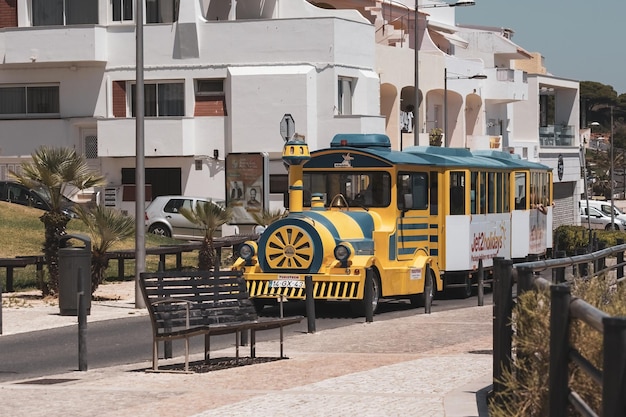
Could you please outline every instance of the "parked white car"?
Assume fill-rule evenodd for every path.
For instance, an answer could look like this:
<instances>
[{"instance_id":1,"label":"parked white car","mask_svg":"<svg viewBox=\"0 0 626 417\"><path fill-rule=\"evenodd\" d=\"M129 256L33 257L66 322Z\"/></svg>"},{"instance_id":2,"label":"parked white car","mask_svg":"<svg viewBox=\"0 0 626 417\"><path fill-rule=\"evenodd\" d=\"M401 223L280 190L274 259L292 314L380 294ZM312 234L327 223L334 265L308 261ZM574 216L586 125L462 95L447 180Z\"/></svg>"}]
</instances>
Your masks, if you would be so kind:
<instances>
[{"instance_id":1,"label":"parked white car","mask_svg":"<svg viewBox=\"0 0 626 417\"><path fill-rule=\"evenodd\" d=\"M224 207L224 201L201 197L175 196L169 196L158 196L146 207L145 214L145 224L147 232L167 237L185 240L201 240L204 236L204 230L197 225L186 219L180 212L181 207L190 209L195 208L196 204L200 202L210 202ZM221 235L221 231L218 230L217 237Z\"/></svg>"},{"instance_id":2,"label":"parked white car","mask_svg":"<svg viewBox=\"0 0 626 417\"><path fill-rule=\"evenodd\" d=\"M604 213L610 217L611 215L611 201L589 200L588 202L589 206L597 209ZM614 217L626 221L626 214L613 204ZM580 203L581 207L587 207L587 200L581 200Z\"/></svg>"},{"instance_id":3,"label":"parked white car","mask_svg":"<svg viewBox=\"0 0 626 417\"><path fill-rule=\"evenodd\" d=\"M581 225L586 227L589 223L592 229L600 229L611 230L611 216L593 207L589 206L589 216L587 216L587 208L584 202L581 202ZM613 224L613 230L626 230L626 220L619 219L615 217Z\"/></svg>"}]
</instances>

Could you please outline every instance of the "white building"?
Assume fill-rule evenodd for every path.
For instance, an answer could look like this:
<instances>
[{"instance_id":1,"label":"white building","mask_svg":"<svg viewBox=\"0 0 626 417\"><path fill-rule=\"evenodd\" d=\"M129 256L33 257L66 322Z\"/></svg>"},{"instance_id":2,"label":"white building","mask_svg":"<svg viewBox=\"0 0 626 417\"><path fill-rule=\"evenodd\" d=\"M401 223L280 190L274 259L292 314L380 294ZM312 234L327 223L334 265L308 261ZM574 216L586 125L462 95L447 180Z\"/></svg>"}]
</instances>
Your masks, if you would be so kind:
<instances>
[{"instance_id":1,"label":"white building","mask_svg":"<svg viewBox=\"0 0 626 417\"><path fill-rule=\"evenodd\" d=\"M270 191L278 195L286 191L286 172L280 158L283 142L278 125L286 112L294 116L296 133L304 135L312 150L327 146L334 133L388 133L396 150L414 144L427 144L430 129L442 128L447 146L512 150L531 160L544 160L541 155L577 151L578 137L562 150L549 144L543 133L538 104L542 86L569 91L572 98L562 118L577 129L577 83L541 75L533 85L524 69L516 69L515 60L531 60L531 55L510 41L504 33L456 25L454 8L441 1L427 2L415 13L413 0L232 0L160 1L146 0L144 17L145 147L146 183L152 185L149 195L182 194L225 198L226 183L224 157L230 153L269 153ZM108 201L132 214L136 136L133 100L136 75L135 0L84 0L80 2L40 0L17 0L0 4L0 179L40 145L74 147L109 179ZM415 110L415 39L419 39L419 107ZM568 165L566 181L576 183L574 163ZM415 15L419 15L419 32L415 33Z\"/></svg>"}]
</instances>

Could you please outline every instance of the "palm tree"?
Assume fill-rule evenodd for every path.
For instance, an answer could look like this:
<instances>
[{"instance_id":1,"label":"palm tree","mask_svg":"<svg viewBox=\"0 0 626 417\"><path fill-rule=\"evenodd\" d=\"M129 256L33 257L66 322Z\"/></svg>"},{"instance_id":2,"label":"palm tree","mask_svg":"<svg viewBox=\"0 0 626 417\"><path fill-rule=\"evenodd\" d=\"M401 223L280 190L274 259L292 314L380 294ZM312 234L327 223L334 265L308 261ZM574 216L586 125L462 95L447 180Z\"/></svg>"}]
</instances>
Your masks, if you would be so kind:
<instances>
[{"instance_id":1,"label":"palm tree","mask_svg":"<svg viewBox=\"0 0 626 417\"><path fill-rule=\"evenodd\" d=\"M214 269L215 265L219 265L216 255L214 244L213 236L219 227L230 221L232 217L232 209L228 206L224 207L211 201L206 202L198 202L195 207L189 208L181 208L180 213L189 221L201 227L204 231L204 237L199 251L198 266L200 270L208 271Z\"/></svg>"},{"instance_id":2,"label":"palm tree","mask_svg":"<svg viewBox=\"0 0 626 417\"><path fill-rule=\"evenodd\" d=\"M98 287L105 280L105 272L109 264L109 260L106 253L109 251L113 244L121 240L135 235L135 221L133 217L126 216L111 208L100 206L96 206L89 209L78 207L77 212L79 218L87 227L92 242L91 249L91 295L95 292Z\"/></svg>"},{"instance_id":3,"label":"palm tree","mask_svg":"<svg viewBox=\"0 0 626 417\"><path fill-rule=\"evenodd\" d=\"M255 212L251 214L256 223L264 228L265 228L274 222L281 219L286 216L287 212L281 209L264 209L260 212Z\"/></svg>"},{"instance_id":4,"label":"palm tree","mask_svg":"<svg viewBox=\"0 0 626 417\"><path fill-rule=\"evenodd\" d=\"M43 146L31 154L32 162L25 162L21 164L21 173L10 171L11 175L20 183L30 188L43 187L50 200L51 210L43 214L40 218L45 227L45 238L43 250L49 272L49 281L42 284L42 291L44 295L57 294L59 286L58 253L59 237L65 234L67 224L70 219L67 214L63 213L61 203L70 186L80 190L106 184L105 178L89 168L84 157L69 148L51 148Z\"/></svg>"}]
</instances>

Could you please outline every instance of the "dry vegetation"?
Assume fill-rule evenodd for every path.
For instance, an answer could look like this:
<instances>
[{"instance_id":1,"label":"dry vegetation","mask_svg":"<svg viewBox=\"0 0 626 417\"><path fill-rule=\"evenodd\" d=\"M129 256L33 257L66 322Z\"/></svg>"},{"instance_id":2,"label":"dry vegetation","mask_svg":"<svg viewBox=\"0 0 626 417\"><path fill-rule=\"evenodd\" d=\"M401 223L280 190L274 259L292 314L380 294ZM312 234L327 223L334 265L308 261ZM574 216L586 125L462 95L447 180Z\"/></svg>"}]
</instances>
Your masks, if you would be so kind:
<instances>
[{"instance_id":1,"label":"dry vegetation","mask_svg":"<svg viewBox=\"0 0 626 417\"><path fill-rule=\"evenodd\" d=\"M511 373L505 374L502 382L506 390L499 396L492 398L490 404L490 416L495 417L536 417L549 415L548 405L550 296L548 291L530 291L519 297L513 319L515 332L513 341L515 357ZM589 279L577 279L571 283L572 295L582 299L597 308L612 316L626 316L626 287L615 283L602 276ZM575 347L598 368L602 369L602 335L578 320L574 320L570 333L571 344ZM600 411L602 389L585 373L570 365L569 385L595 410ZM577 415L572 407L566 415Z\"/></svg>"}]
</instances>

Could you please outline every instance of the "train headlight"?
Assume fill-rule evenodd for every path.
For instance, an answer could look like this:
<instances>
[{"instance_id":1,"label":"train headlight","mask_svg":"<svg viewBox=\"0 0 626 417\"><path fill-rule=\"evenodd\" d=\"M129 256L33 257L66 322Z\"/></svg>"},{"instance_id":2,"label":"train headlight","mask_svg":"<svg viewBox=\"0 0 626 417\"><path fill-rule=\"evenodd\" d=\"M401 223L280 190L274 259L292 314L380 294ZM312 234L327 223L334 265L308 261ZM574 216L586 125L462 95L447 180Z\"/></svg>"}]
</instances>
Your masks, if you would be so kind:
<instances>
[{"instance_id":1,"label":"train headlight","mask_svg":"<svg viewBox=\"0 0 626 417\"><path fill-rule=\"evenodd\" d=\"M347 262L350 257L354 252L352 247L353 246L346 242L342 242L335 247L334 251L334 255L337 260L341 263L342 267L348 267Z\"/></svg>"},{"instance_id":2,"label":"train headlight","mask_svg":"<svg viewBox=\"0 0 626 417\"><path fill-rule=\"evenodd\" d=\"M255 242L245 242L240 246L239 251L239 256L247 262L249 261L256 255L257 251L257 246Z\"/></svg>"}]
</instances>

